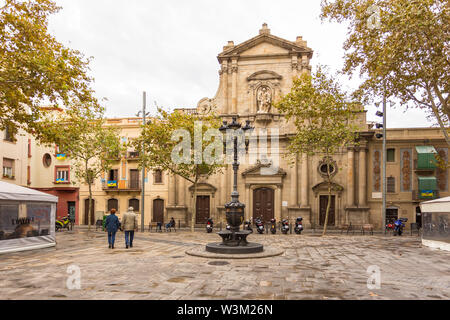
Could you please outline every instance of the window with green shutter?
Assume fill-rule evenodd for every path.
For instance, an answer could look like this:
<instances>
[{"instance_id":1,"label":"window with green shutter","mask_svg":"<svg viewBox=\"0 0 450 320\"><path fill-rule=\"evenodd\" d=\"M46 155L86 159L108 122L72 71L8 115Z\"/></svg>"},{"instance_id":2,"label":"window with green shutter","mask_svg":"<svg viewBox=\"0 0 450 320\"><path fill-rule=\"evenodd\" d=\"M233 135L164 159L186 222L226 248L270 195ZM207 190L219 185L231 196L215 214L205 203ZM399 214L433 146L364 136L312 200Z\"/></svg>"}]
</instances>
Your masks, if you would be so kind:
<instances>
[{"instance_id":1,"label":"window with green shutter","mask_svg":"<svg viewBox=\"0 0 450 320\"><path fill-rule=\"evenodd\" d=\"M433 146L416 146L417 156L417 168L415 169L424 170L432 170L436 168L437 164L435 156L437 152Z\"/></svg>"}]
</instances>

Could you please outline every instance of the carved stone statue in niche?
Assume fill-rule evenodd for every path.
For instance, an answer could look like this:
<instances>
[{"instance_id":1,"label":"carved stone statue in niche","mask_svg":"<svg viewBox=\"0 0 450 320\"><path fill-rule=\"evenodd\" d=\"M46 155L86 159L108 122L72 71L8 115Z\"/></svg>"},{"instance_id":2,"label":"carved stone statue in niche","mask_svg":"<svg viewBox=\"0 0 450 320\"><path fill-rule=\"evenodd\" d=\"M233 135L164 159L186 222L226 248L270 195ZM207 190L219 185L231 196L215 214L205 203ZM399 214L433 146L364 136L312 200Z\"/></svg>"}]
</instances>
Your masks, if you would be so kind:
<instances>
[{"instance_id":1,"label":"carved stone statue in niche","mask_svg":"<svg viewBox=\"0 0 450 320\"><path fill-rule=\"evenodd\" d=\"M269 113L270 111L271 106L272 102L272 95L271 90L269 87L265 86L261 86L258 90L256 95L257 103L258 113Z\"/></svg>"}]
</instances>

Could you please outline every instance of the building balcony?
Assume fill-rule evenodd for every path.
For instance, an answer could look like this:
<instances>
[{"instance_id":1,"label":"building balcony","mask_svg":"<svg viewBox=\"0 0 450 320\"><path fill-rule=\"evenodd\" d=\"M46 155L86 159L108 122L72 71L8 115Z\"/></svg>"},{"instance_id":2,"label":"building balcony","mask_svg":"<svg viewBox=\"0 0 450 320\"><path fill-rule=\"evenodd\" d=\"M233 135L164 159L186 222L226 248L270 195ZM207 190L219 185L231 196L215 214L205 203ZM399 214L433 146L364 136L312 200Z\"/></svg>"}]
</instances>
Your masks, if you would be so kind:
<instances>
[{"instance_id":1,"label":"building balcony","mask_svg":"<svg viewBox=\"0 0 450 320\"><path fill-rule=\"evenodd\" d=\"M140 158L140 152L136 151L132 151L134 152L128 152L127 156L127 160L130 161L138 161Z\"/></svg>"},{"instance_id":2,"label":"building balcony","mask_svg":"<svg viewBox=\"0 0 450 320\"><path fill-rule=\"evenodd\" d=\"M422 201L431 200L439 198L439 191L437 190L432 190L432 192L428 192L424 190L413 190L412 193L412 200L415 201Z\"/></svg>"},{"instance_id":3,"label":"building balcony","mask_svg":"<svg viewBox=\"0 0 450 320\"><path fill-rule=\"evenodd\" d=\"M142 188L141 185L141 181L139 180L108 180L103 183L102 187L103 191L109 192L132 191L136 191L140 192Z\"/></svg>"}]
</instances>

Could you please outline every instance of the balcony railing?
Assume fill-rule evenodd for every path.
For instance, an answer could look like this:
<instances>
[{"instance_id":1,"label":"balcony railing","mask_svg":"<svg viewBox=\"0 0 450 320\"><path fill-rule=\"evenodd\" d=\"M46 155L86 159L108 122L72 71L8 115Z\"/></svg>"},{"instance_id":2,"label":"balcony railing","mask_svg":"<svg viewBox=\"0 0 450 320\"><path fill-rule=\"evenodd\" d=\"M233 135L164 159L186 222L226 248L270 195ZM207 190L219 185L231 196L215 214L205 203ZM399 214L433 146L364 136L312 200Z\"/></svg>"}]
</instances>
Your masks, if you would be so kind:
<instances>
[{"instance_id":1,"label":"balcony railing","mask_svg":"<svg viewBox=\"0 0 450 320\"><path fill-rule=\"evenodd\" d=\"M419 159L414 159L414 163L413 161L414 166L413 167L415 171L432 171L436 170L436 166L435 164L431 162L424 164L424 163L422 160L420 164L418 160Z\"/></svg>"},{"instance_id":2,"label":"balcony railing","mask_svg":"<svg viewBox=\"0 0 450 320\"><path fill-rule=\"evenodd\" d=\"M423 193L419 190L413 190L412 193L412 199L413 201L426 200L431 200L439 198L439 192L438 190L434 190L432 195L428 195L422 194Z\"/></svg>"},{"instance_id":3,"label":"balcony railing","mask_svg":"<svg viewBox=\"0 0 450 320\"><path fill-rule=\"evenodd\" d=\"M112 180L108 180L103 183L102 188L105 191L140 191L141 189L141 181L139 180L117 180L119 181Z\"/></svg>"},{"instance_id":4,"label":"balcony railing","mask_svg":"<svg viewBox=\"0 0 450 320\"><path fill-rule=\"evenodd\" d=\"M127 160L138 160L140 156L140 153L138 151L134 151L132 152L128 152Z\"/></svg>"}]
</instances>

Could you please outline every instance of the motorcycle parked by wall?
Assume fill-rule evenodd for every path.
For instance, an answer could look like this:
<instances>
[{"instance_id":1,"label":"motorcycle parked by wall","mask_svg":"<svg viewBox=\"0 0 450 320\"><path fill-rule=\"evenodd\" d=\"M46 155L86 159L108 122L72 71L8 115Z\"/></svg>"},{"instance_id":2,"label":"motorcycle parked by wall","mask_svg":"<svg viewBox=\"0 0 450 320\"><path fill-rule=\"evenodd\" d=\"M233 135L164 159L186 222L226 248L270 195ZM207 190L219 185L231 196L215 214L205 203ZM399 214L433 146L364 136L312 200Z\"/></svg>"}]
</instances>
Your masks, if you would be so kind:
<instances>
[{"instance_id":1,"label":"motorcycle parked by wall","mask_svg":"<svg viewBox=\"0 0 450 320\"><path fill-rule=\"evenodd\" d=\"M55 225L55 230L58 231L65 228L69 231L70 229L70 220L68 216L66 216L56 220Z\"/></svg>"},{"instance_id":2,"label":"motorcycle parked by wall","mask_svg":"<svg viewBox=\"0 0 450 320\"><path fill-rule=\"evenodd\" d=\"M296 219L295 226L294 230L296 234L301 234L302 230L303 232L303 227L302 222L303 218L301 217L297 217Z\"/></svg>"},{"instance_id":3,"label":"motorcycle parked by wall","mask_svg":"<svg viewBox=\"0 0 450 320\"><path fill-rule=\"evenodd\" d=\"M207 233L211 233L213 230L213 222L212 218L208 218L206 224L206 229Z\"/></svg>"},{"instance_id":4,"label":"motorcycle parked by wall","mask_svg":"<svg viewBox=\"0 0 450 320\"><path fill-rule=\"evenodd\" d=\"M255 224L258 232L259 234L263 234L264 232L264 226L263 222L261 218L256 218L255 220Z\"/></svg>"},{"instance_id":5,"label":"motorcycle parked by wall","mask_svg":"<svg viewBox=\"0 0 450 320\"><path fill-rule=\"evenodd\" d=\"M289 231L289 220L287 219L283 219L282 222L281 230L283 234L287 234Z\"/></svg>"},{"instance_id":6,"label":"motorcycle parked by wall","mask_svg":"<svg viewBox=\"0 0 450 320\"><path fill-rule=\"evenodd\" d=\"M394 222L395 220L392 221L392 220L388 222L385 227L386 231L391 231L393 232L395 227Z\"/></svg>"},{"instance_id":7,"label":"motorcycle parked by wall","mask_svg":"<svg viewBox=\"0 0 450 320\"><path fill-rule=\"evenodd\" d=\"M394 236L397 235L401 236L405 227L405 222L409 221L408 220L407 218L400 218L394 222Z\"/></svg>"},{"instance_id":8,"label":"motorcycle parked by wall","mask_svg":"<svg viewBox=\"0 0 450 320\"><path fill-rule=\"evenodd\" d=\"M270 231L272 234L276 234L276 219L272 218L270 221Z\"/></svg>"},{"instance_id":9,"label":"motorcycle parked by wall","mask_svg":"<svg viewBox=\"0 0 450 320\"><path fill-rule=\"evenodd\" d=\"M243 230L247 230L251 232L252 234L253 230L251 226L251 222L248 220L247 219L244 223L243 228Z\"/></svg>"}]
</instances>

